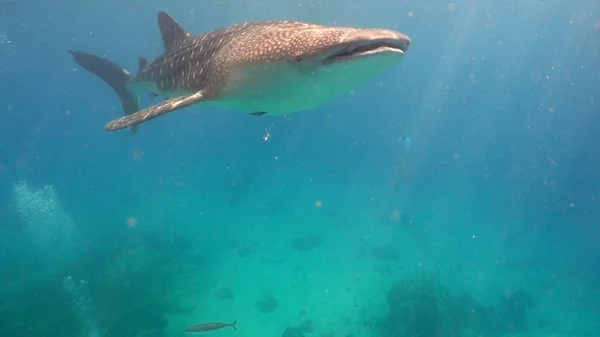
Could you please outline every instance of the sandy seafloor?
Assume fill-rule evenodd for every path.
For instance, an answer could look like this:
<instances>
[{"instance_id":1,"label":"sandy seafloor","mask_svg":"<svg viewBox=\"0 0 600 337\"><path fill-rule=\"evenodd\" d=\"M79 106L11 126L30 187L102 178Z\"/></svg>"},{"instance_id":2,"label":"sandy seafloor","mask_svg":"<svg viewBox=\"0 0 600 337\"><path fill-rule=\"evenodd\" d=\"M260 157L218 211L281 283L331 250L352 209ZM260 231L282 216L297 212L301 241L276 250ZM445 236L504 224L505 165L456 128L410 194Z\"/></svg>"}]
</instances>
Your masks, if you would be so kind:
<instances>
[{"instance_id":1,"label":"sandy seafloor","mask_svg":"<svg viewBox=\"0 0 600 337\"><path fill-rule=\"evenodd\" d=\"M376 203L364 204L361 211L330 207L324 200L321 207L305 207L303 212L286 212L267 216L255 204L235 205L236 213L230 208L215 208L207 214L201 211L211 205L194 206L186 199L185 210L194 210L195 214L158 207L141 217L137 228L145 226L144 219L152 219L157 230L186 237L200 251L211 250L210 257L200 263L184 263L168 266L180 277L171 284L169 298L183 310L168 314L169 324L167 330L169 336L190 336L183 329L192 324L218 321L227 323L236 320L238 331L228 328L207 334L222 336L281 336L286 328L311 320L313 331L306 336L338 336L373 337L376 322L387 316L387 293L397 280L416 275L431 275L452 294L467 292L480 303L493 305L501 293L522 288L534 296L537 306L528 312L529 332L510 336L595 336L600 329L600 320L585 308L590 296L589 283L557 267L559 258L541 265L548 248L536 238L536 233L519 224L507 225L489 217L478 231L476 226L457 226L456 221L472 221L478 217L472 211L468 220L463 209L449 207L433 216L417 209L410 215L413 220L407 224L397 219L403 212ZM323 241L306 251L293 248L293 240L316 235ZM264 295L272 295L279 305L272 313L261 313L256 304ZM508 244L497 237L506 235L507 227L517 230L519 239ZM220 299L217 293L221 288L229 288L236 294L234 299ZM156 226L162 219L170 219L165 226ZM464 336L479 336L466 330ZM349 218L346 214L365 214ZM373 218L372 214L381 214L380 218Z\"/></svg>"}]
</instances>

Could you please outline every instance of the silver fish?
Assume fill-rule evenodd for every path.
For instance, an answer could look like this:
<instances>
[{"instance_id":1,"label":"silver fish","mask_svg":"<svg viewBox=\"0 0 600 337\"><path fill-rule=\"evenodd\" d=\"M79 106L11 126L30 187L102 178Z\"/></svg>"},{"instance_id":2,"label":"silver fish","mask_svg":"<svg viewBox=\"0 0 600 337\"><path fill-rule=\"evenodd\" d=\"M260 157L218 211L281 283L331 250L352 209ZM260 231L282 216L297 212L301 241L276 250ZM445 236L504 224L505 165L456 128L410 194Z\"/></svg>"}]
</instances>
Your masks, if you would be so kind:
<instances>
[{"instance_id":1,"label":"silver fish","mask_svg":"<svg viewBox=\"0 0 600 337\"><path fill-rule=\"evenodd\" d=\"M233 321L233 322L228 324L226 323L218 323L220 322L212 323L205 323L194 325L191 326L185 329L186 332L203 332L212 331L227 327L232 327L236 332L237 330L236 325L237 321Z\"/></svg>"}]
</instances>

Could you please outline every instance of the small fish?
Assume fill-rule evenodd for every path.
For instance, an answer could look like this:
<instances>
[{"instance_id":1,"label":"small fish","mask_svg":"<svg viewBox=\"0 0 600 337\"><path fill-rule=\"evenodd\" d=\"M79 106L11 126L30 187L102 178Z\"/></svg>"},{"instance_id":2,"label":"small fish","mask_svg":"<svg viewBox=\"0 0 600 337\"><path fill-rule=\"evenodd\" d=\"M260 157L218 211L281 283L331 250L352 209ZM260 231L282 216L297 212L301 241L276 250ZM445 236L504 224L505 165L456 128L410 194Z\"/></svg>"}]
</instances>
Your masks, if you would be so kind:
<instances>
[{"instance_id":1,"label":"small fish","mask_svg":"<svg viewBox=\"0 0 600 337\"><path fill-rule=\"evenodd\" d=\"M236 332L237 330L236 325L237 321L233 321L233 322L229 324L225 323L205 323L194 325L191 326L185 329L186 332L203 332L212 331L231 326Z\"/></svg>"}]
</instances>

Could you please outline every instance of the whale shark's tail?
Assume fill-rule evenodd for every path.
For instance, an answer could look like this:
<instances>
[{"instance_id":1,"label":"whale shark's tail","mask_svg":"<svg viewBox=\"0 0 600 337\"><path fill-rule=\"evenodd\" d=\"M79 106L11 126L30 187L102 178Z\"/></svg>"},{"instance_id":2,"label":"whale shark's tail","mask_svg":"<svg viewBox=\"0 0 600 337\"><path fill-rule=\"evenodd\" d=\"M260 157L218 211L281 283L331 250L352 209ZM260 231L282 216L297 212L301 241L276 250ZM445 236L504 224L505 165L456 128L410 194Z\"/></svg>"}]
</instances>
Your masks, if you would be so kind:
<instances>
[{"instance_id":1,"label":"whale shark's tail","mask_svg":"<svg viewBox=\"0 0 600 337\"><path fill-rule=\"evenodd\" d=\"M127 89L126 86L133 78L131 74L125 69L117 64L107 59L91 54L79 51L69 50L67 51L73 55L75 62L85 69L92 73L101 79L115 91L119 98L126 116L134 113L139 110L139 101L138 96ZM130 130L135 134L137 130L137 126L132 126Z\"/></svg>"}]
</instances>

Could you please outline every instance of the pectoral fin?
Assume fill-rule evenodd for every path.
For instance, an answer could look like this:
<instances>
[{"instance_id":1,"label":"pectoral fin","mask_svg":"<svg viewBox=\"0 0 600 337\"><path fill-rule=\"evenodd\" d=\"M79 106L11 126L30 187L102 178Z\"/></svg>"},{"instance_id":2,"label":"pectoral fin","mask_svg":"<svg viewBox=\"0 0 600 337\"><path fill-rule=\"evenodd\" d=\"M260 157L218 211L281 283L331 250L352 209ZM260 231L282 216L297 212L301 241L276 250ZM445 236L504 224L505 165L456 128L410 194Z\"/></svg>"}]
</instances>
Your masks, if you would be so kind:
<instances>
[{"instance_id":1,"label":"pectoral fin","mask_svg":"<svg viewBox=\"0 0 600 337\"><path fill-rule=\"evenodd\" d=\"M134 113L107 123L105 126L105 131L114 131L135 126L165 114L191 105L202 101L208 99L207 95L201 91L199 91L189 95L177 97L170 99L156 105L138 111Z\"/></svg>"}]
</instances>

